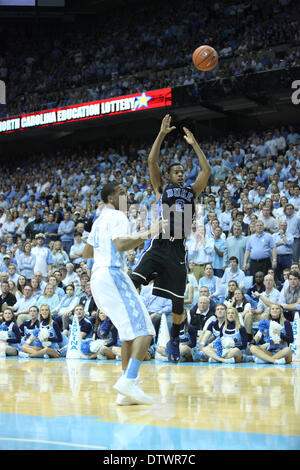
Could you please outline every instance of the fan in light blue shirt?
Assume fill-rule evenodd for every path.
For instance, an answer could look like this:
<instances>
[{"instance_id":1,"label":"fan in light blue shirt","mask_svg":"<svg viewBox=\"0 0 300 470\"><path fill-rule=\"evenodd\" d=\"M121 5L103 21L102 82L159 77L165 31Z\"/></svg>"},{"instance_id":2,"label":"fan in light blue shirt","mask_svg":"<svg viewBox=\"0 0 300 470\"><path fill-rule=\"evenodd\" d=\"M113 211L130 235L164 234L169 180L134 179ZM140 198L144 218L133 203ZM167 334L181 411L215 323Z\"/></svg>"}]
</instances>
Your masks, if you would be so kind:
<instances>
[{"instance_id":1,"label":"fan in light blue shirt","mask_svg":"<svg viewBox=\"0 0 300 470\"><path fill-rule=\"evenodd\" d=\"M218 277L222 277L223 272L222 268L223 266L223 262L224 254L226 247L226 241L221 238L222 230L220 227L216 227L214 235L214 245L213 256L212 265L214 270Z\"/></svg>"},{"instance_id":2,"label":"fan in light blue shirt","mask_svg":"<svg viewBox=\"0 0 300 470\"><path fill-rule=\"evenodd\" d=\"M186 241L186 246L188 250L188 260L193 259L195 264L204 264L212 262L213 253L214 241L211 237L205 236L203 237L204 243L198 237L198 231L205 230L203 226L199 226L195 235Z\"/></svg>"},{"instance_id":3,"label":"fan in light blue shirt","mask_svg":"<svg viewBox=\"0 0 300 470\"><path fill-rule=\"evenodd\" d=\"M204 275L205 276L200 277L199 282L199 289L202 287L207 287L210 293L210 295L214 294L216 291L216 289L217 277L213 275L210 279L208 278ZM206 265L209 266L211 265Z\"/></svg>"},{"instance_id":4,"label":"fan in light blue shirt","mask_svg":"<svg viewBox=\"0 0 300 470\"><path fill-rule=\"evenodd\" d=\"M226 285L227 286L229 281L234 280L238 283L239 288L243 288L244 286L245 273L238 267L238 260L236 257L232 256L229 260L229 267L225 269L224 274L221 280L221 283Z\"/></svg>"}]
</instances>

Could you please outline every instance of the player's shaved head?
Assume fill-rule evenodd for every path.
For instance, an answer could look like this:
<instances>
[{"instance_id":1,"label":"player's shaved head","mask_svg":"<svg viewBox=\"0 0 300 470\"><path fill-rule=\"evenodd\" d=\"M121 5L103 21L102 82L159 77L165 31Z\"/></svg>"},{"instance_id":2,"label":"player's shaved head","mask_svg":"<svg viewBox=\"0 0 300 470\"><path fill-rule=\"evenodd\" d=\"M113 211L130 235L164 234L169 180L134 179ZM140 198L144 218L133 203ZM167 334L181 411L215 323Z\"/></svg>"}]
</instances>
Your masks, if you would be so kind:
<instances>
[{"instance_id":1,"label":"player's shaved head","mask_svg":"<svg viewBox=\"0 0 300 470\"><path fill-rule=\"evenodd\" d=\"M101 191L101 198L103 202L107 204L108 202L108 197L111 195L113 195L116 189L119 185L119 183L115 181L113 181L104 185Z\"/></svg>"}]
</instances>

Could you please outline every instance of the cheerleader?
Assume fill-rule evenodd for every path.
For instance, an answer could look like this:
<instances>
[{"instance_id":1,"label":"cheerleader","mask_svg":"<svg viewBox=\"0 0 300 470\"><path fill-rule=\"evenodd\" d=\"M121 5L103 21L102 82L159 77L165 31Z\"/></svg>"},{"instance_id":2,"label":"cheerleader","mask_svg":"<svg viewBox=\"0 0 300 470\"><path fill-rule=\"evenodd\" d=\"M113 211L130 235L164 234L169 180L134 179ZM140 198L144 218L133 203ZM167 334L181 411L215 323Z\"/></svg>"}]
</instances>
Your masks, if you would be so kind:
<instances>
[{"instance_id":1,"label":"cheerleader","mask_svg":"<svg viewBox=\"0 0 300 470\"><path fill-rule=\"evenodd\" d=\"M79 298L75 294L75 290L73 285L68 285L65 289L65 294L60 300L58 304L52 311L52 316L54 320L58 323L61 329L65 332L67 331L68 327L72 322L71 316L74 309L79 303Z\"/></svg>"},{"instance_id":2,"label":"cheerleader","mask_svg":"<svg viewBox=\"0 0 300 470\"><path fill-rule=\"evenodd\" d=\"M72 313L77 316L78 320L81 338L82 341L92 339L93 333L93 326L91 322L85 317L84 306L81 304L77 304ZM61 357L66 357L68 344L70 337L72 325L71 323L68 327L68 330L64 330L61 334L62 339L59 343L59 353Z\"/></svg>"},{"instance_id":3,"label":"cheerleader","mask_svg":"<svg viewBox=\"0 0 300 470\"><path fill-rule=\"evenodd\" d=\"M98 312L97 317L95 321L95 325L93 335L93 339L104 339L108 337L113 325L111 321L107 315L100 310L98 310Z\"/></svg>"},{"instance_id":4,"label":"cheerleader","mask_svg":"<svg viewBox=\"0 0 300 470\"><path fill-rule=\"evenodd\" d=\"M99 360L105 359L115 359L115 355L111 355L112 357L107 356L103 354L101 354L101 350L105 345L106 341L105 340L95 339L97 340L91 339L87 339L89 340L83 340L81 343L80 349L84 359L101 359Z\"/></svg>"},{"instance_id":5,"label":"cheerleader","mask_svg":"<svg viewBox=\"0 0 300 470\"><path fill-rule=\"evenodd\" d=\"M239 315L238 311L233 307L228 307L227 310L224 324L219 337L203 349L203 351L209 358L209 362L237 363L242 361L242 351L247 350L247 333L245 327L240 324Z\"/></svg>"},{"instance_id":6,"label":"cheerleader","mask_svg":"<svg viewBox=\"0 0 300 470\"><path fill-rule=\"evenodd\" d=\"M103 342L97 353L99 359L121 360L121 354L122 342L119 336L118 331L109 318L103 313L99 311L99 315L101 322L96 331L96 338L100 341L102 340ZM154 350L153 345L150 345L146 354L143 361L150 361L154 356Z\"/></svg>"},{"instance_id":7,"label":"cheerleader","mask_svg":"<svg viewBox=\"0 0 300 470\"><path fill-rule=\"evenodd\" d=\"M83 339L88 339L92 338L93 334L93 326L91 322L86 318L85 319L84 305L80 303L78 303L74 309L73 314L77 316L79 324L80 332L82 340ZM70 336L70 332L72 325L71 323L68 327L68 329L63 331L64 332L66 336Z\"/></svg>"},{"instance_id":8,"label":"cheerleader","mask_svg":"<svg viewBox=\"0 0 300 470\"><path fill-rule=\"evenodd\" d=\"M3 355L8 356L17 356L21 348L21 333L16 323L16 318L14 314L13 310L7 307L3 313L3 322L0 326L0 335L1 351Z\"/></svg>"},{"instance_id":9,"label":"cheerleader","mask_svg":"<svg viewBox=\"0 0 300 470\"><path fill-rule=\"evenodd\" d=\"M269 309L269 312L267 318L260 321L258 325L258 331L253 339L253 343L250 347L250 351L255 357L255 363L288 364L292 362L292 351L289 347L289 344L293 342L293 332L292 327L289 321L284 318L282 306L276 304L272 304Z\"/></svg>"},{"instance_id":10,"label":"cheerleader","mask_svg":"<svg viewBox=\"0 0 300 470\"><path fill-rule=\"evenodd\" d=\"M119 336L118 331L109 318L99 310L95 326L95 331L93 335L93 339L88 339L81 342L81 351L87 359L98 359L121 360L121 352L122 342ZM144 360L149 360L155 355L151 354L152 350L150 346Z\"/></svg>"},{"instance_id":11,"label":"cheerleader","mask_svg":"<svg viewBox=\"0 0 300 470\"><path fill-rule=\"evenodd\" d=\"M101 348L99 352L104 358L111 359L121 358L121 349L122 343L119 337L118 331L109 318L104 314L100 312L100 316L102 321L99 326L96 333L97 338L101 339L105 341Z\"/></svg>"},{"instance_id":12,"label":"cheerleader","mask_svg":"<svg viewBox=\"0 0 300 470\"><path fill-rule=\"evenodd\" d=\"M95 359L102 360L106 359L113 360L121 360L121 342L117 333L118 341L115 346L109 339L100 339L92 340L94 339L83 340L81 344L81 351L83 355L84 355L86 359ZM116 331L115 327L113 327Z\"/></svg>"},{"instance_id":13,"label":"cheerleader","mask_svg":"<svg viewBox=\"0 0 300 470\"><path fill-rule=\"evenodd\" d=\"M25 321L21 324L19 328L22 336L21 346L21 350L19 353L19 357L28 357L28 354L26 352L26 342L32 334L36 333L36 331L39 327L40 322L39 321L39 310L37 306L33 306L29 308L29 311L30 319ZM23 346L25 346L25 350L24 351Z\"/></svg>"},{"instance_id":14,"label":"cheerleader","mask_svg":"<svg viewBox=\"0 0 300 470\"><path fill-rule=\"evenodd\" d=\"M25 340L28 339L34 329L39 328L39 310L37 306L33 306L29 308L29 311L30 319L25 321L21 324L19 328L22 336Z\"/></svg>"},{"instance_id":15,"label":"cheerleader","mask_svg":"<svg viewBox=\"0 0 300 470\"><path fill-rule=\"evenodd\" d=\"M198 341L197 344L193 351L193 359L195 362L200 361L207 361L208 359L204 352L204 348L211 343L216 339L220 337L221 332L224 325L226 314L226 306L221 303L216 305L215 314L217 320L210 322L203 334L199 343Z\"/></svg>"},{"instance_id":16,"label":"cheerleader","mask_svg":"<svg viewBox=\"0 0 300 470\"><path fill-rule=\"evenodd\" d=\"M40 324L39 328L35 329L26 341L22 348L24 352L28 354L29 357L40 358L56 358L60 357L59 349L59 345L63 340L58 324L52 320L49 304L42 304L40 307Z\"/></svg>"},{"instance_id":17,"label":"cheerleader","mask_svg":"<svg viewBox=\"0 0 300 470\"><path fill-rule=\"evenodd\" d=\"M117 356L121 356L121 346L122 344L119 337L117 329L114 326L109 318L103 313L99 310L95 325L95 330L92 339L83 340L81 344L81 352L89 359L116 359Z\"/></svg>"}]
</instances>

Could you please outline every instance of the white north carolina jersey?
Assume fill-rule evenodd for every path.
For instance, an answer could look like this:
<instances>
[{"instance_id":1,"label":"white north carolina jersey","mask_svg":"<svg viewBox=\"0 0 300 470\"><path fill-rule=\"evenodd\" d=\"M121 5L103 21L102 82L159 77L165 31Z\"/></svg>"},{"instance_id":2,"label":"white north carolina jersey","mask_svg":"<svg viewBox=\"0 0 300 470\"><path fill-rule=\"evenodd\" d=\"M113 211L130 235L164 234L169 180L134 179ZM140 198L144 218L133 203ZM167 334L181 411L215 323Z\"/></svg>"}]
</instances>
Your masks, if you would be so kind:
<instances>
[{"instance_id":1,"label":"white north carolina jersey","mask_svg":"<svg viewBox=\"0 0 300 470\"><path fill-rule=\"evenodd\" d=\"M95 272L97 269L105 267L124 268L125 266L124 252L119 252L116 248L113 240L119 237L128 237L130 234L130 225L126 216L123 212L105 207L104 207L101 212L99 217L95 221L93 225L87 241L94 249L94 262L92 272Z\"/></svg>"},{"instance_id":2,"label":"white north carolina jersey","mask_svg":"<svg viewBox=\"0 0 300 470\"><path fill-rule=\"evenodd\" d=\"M127 274L123 269L125 265L123 254L116 249L113 240L119 237L128 237L130 234L130 225L128 220L123 212L105 207L101 211L100 215L95 221L87 241L94 249L94 262L91 279L91 288L92 294L98 308L102 310L111 320L117 329L120 337L121 341L130 341L140 336L155 336L155 331L150 316L133 283Z\"/></svg>"}]
</instances>

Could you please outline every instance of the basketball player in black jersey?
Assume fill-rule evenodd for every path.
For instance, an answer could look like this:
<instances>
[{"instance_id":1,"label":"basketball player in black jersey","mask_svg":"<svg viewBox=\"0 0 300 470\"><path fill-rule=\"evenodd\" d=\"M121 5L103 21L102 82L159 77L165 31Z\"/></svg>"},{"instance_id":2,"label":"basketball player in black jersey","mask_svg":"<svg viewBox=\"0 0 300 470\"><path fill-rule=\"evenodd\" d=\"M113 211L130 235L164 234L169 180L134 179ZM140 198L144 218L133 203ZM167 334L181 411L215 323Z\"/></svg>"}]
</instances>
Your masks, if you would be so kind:
<instances>
[{"instance_id":1,"label":"basketball player in black jersey","mask_svg":"<svg viewBox=\"0 0 300 470\"><path fill-rule=\"evenodd\" d=\"M210 175L210 166L205 156L193 135L187 128L183 128L185 141L192 146L198 158L201 171L192 185L184 186L184 175L185 171L182 165L178 162L171 164L168 169L168 182L163 181L158 162L162 143L167 134L173 131L175 127L171 125L171 115L166 115L162 121L160 130L148 157L148 163L151 183L154 189L156 197L156 203L160 202L162 220L168 220L168 228L152 239L150 244L141 257L131 276L134 283L138 288L141 284L148 284L154 273L158 273L154 281L153 294L159 296L172 299L172 314L173 322L171 330L171 339L167 346L169 354L168 359L172 362L178 362L180 357L179 352L179 339L180 327L183 320L184 306L184 294L186 286L187 269L186 260L185 239L189 236L195 211L195 204L200 194L206 186Z\"/></svg>"}]
</instances>

